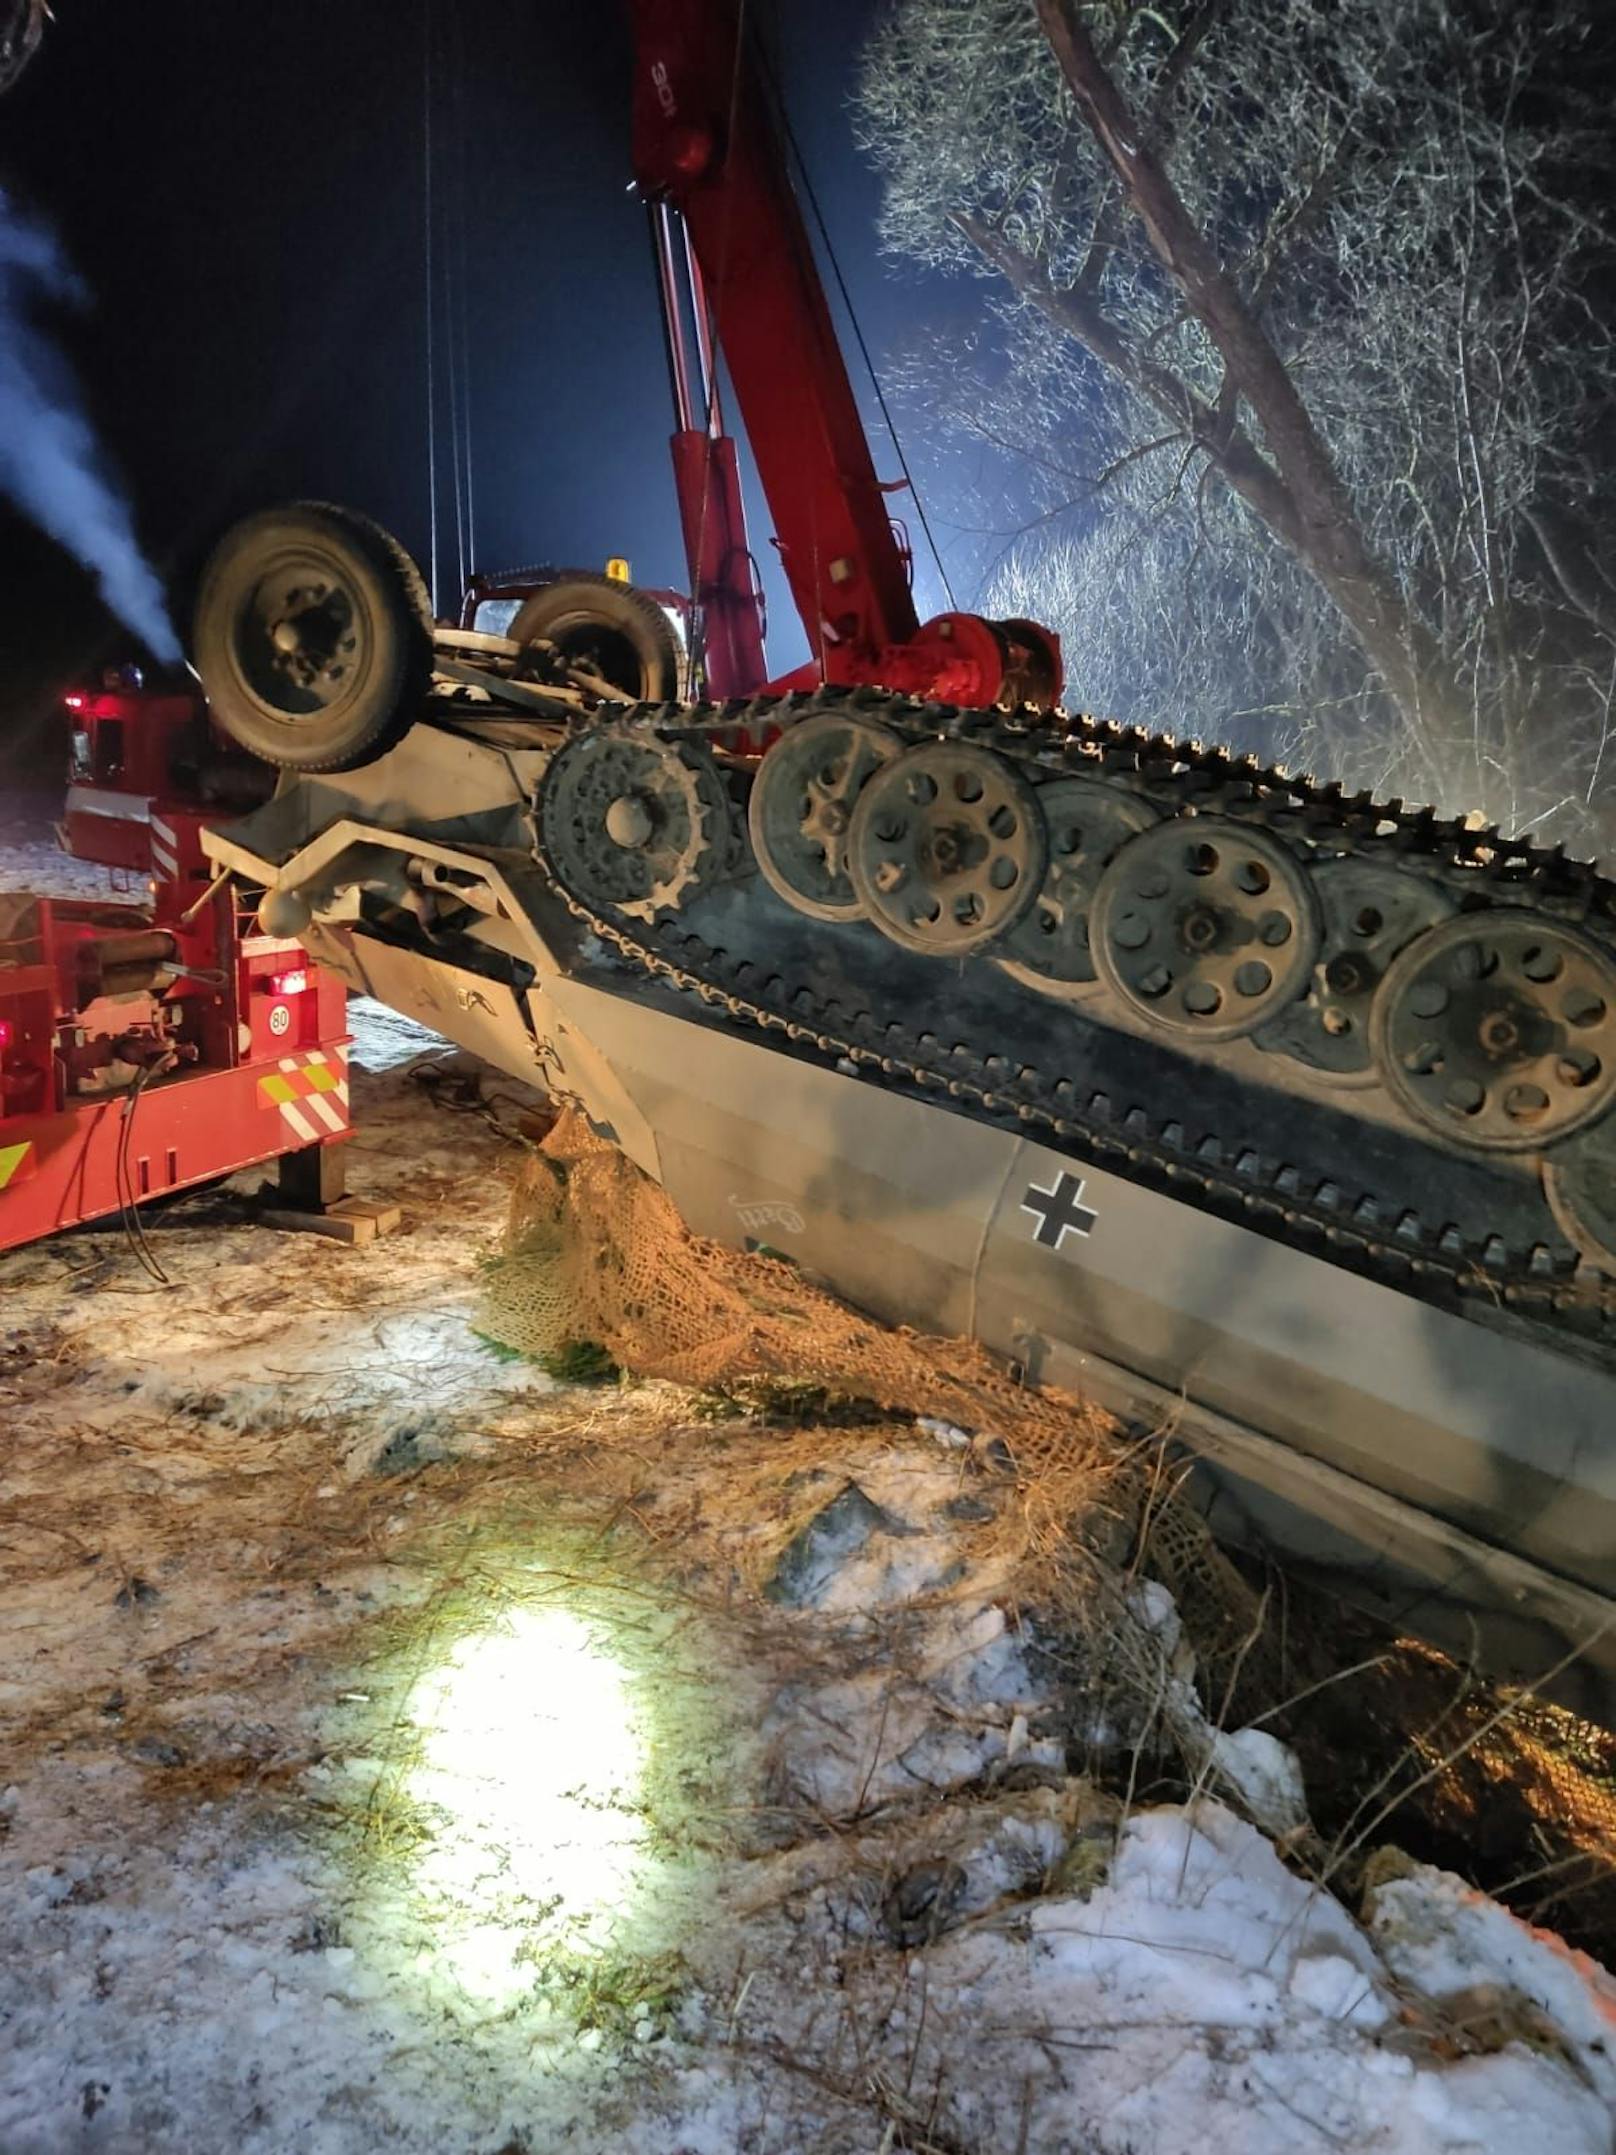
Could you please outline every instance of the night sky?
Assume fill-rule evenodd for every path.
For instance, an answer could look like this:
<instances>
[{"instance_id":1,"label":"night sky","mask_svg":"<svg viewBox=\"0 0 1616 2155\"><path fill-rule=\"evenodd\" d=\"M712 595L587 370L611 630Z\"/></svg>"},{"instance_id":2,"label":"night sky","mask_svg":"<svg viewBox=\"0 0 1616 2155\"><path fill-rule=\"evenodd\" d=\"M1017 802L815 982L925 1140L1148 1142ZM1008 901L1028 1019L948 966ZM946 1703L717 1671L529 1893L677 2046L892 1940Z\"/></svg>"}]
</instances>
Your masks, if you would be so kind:
<instances>
[{"instance_id":1,"label":"night sky","mask_svg":"<svg viewBox=\"0 0 1616 2155\"><path fill-rule=\"evenodd\" d=\"M366 509L423 558L427 542L422 148L426 0L61 0L39 56L0 107L0 181L18 207L47 218L95 299L89 315L59 317L58 341L77 369L110 458L128 482L145 545L168 582L183 635L197 561L232 517L276 498L325 497ZM628 36L613 0L432 0L442 48L458 13L465 47L466 242L478 563L490 568L543 559L595 566L623 552L644 584L684 582L665 441L672 423L642 208L628 194ZM912 329L927 284L876 256L877 188L852 145L845 99L876 0L757 0L795 125L865 329L878 356ZM0 749L15 776L54 781L56 744L47 716L64 677L123 648L84 575L8 512L0 516ZM772 576L771 661L783 668L803 651L781 584ZM449 189L452 78L440 50L436 107L440 187ZM754 547L766 555L767 513L752 503ZM456 574L452 540L443 548L445 606ZM452 525L444 470L439 515Z\"/></svg>"}]
</instances>

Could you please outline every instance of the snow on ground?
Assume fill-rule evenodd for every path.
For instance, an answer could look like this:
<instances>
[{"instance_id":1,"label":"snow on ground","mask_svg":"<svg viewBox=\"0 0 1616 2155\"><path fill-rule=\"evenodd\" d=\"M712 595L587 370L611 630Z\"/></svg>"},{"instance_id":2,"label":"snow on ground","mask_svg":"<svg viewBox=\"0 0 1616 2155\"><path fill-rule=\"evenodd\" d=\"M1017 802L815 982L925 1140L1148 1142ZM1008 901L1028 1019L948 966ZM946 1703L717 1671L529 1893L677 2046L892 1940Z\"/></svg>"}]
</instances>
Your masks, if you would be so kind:
<instances>
[{"instance_id":1,"label":"snow on ground","mask_svg":"<svg viewBox=\"0 0 1616 2155\"><path fill-rule=\"evenodd\" d=\"M671 1386L563 1387L478 1336L478 1260L494 1246L513 1162L508 1089L464 1086L429 1035L361 1009L351 1186L402 1203L404 1230L364 1250L266 1230L228 1190L151 1214L170 1288L146 1278L115 1231L77 1234L0 1259L0 2099L3 2155L299 2150L299 2155L534 2155L557 2148L677 2155L1194 2155L1348 2148L1388 2155L1610 2155L1616 2111L1616 1983L1446 1875L1386 1856L1356 1910L1295 1874L1264 1835L1215 1801L1130 1810L1068 1769L1052 1659L1027 1652L1013 1582L974 1557L969 1525L1017 1496L992 1452L943 1427L815 1434L705 1419Z\"/></svg>"},{"instance_id":2,"label":"snow on ground","mask_svg":"<svg viewBox=\"0 0 1616 2155\"><path fill-rule=\"evenodd\" d=\"M48 897L145 904L149 889L145 878L76 859L62 851L52 835L51 822L60 807L42 796L0 794L0 894L25 891Z\"/></svg>"}]
</instances>

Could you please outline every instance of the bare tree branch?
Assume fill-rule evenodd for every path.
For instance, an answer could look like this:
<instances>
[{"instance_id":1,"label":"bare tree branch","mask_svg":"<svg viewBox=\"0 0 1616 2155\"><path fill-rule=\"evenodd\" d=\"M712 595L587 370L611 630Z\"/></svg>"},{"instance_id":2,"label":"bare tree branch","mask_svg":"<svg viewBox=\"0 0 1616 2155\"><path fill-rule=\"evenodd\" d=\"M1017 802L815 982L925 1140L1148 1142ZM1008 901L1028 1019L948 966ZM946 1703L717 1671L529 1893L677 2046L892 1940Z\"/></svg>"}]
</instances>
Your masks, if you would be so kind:
<instances>
[{"instance_id":1,"label":"bare tree branch","mask_svg":"<svg viewBox=\"0 0 1616 2155\"><path fill-rule=\"evenodd\" d=\"M0 92L9 89L19 77L39 45L50 10L46 0L0 0Z\"/></svg>"},{"instance_id":2,"label":"bare tree branch","mask_svg":"<svg viewBox=\"0 0 1616 2155\"><path fill-rule=\"evenodd\" d=\"M1334 463L1280 355L1189 215L1077 17L1076 0L1036 0L1037 13L1074 98L1112 167L1129 203L1144 225L1155 253L1210 335L1240 393L1258 416L1286 495L1284 523L1258 510L1298 552L1341 609L1396 700L1410 717L1457 702L1437 650L1420 625L1410 618L1389 577L1367 543ZM1218 459L1244 494L1242 481Z\"/></svg>"}]
</instances>

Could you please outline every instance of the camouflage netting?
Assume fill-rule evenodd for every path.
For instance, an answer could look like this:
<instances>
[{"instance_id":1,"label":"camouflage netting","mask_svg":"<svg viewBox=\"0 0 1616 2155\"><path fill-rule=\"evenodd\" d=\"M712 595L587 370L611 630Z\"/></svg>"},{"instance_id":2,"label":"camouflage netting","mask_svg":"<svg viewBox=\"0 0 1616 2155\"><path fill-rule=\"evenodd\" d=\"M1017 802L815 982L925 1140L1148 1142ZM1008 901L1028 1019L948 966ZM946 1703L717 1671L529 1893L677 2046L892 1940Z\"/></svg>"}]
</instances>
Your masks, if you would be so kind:
<instances>
[{"instance_id":1,"label":"camouflage netting","mask_svg":"<svg viewBox=\"0 0 1616 2155\"><path fill-rule=\"evenodd\" d=\"M1325 1619L1310 1654L1296 1611L1277 1619L1179 1491L1162 1442L1131 1442L1105 1413L1060 1393L1020 1385L976 1345L878 1325L816 1287L788 1262L704 1242L688 1233L666 1195L571 1113L527 1159L514 1188L503 1253L486 1274L482 1328L516 1350L543 1357L580 1341L598 1342L634 1374L719 1391L763 1380L871 1402L896 1422L931 1416L1003 1449L1016 1500L975 1530L975 1555L1000 1559L1021 1597L1104 1645L1105 1670L1092 1669L1112 1698L1134 1699L1133 1726L1153 1719L1198 1776L1207 1766L1207 1725L1176 1713L1160 1643L1141 1629L1125 1586L1141 1570L1172 1592L1194 1657L1204 1707L1215 1721L1250 1716L1300 1696L1300 1709L1272 1713L1267 1725L1298 1745L1326 1837L1339 1828L1339 1845L1401 1788L1434 1855L1460 1863L1482 1820L1543 1864L1536 1890L1525 1878L1519 1905L1565 1918L1567 1899L1580 1901L1597 1928L1607 1899L1616 1932L1616 1740L1525 1696L1510 1700L1411 1640L1368 1647L1360 1670L1344 1668L1355 1652ZM831 1418L793 1434L793 1466L831 1457L847 1437ZM1385 1831L1410 1831L1410 1813Z\"/></svg>"}]
</instances>

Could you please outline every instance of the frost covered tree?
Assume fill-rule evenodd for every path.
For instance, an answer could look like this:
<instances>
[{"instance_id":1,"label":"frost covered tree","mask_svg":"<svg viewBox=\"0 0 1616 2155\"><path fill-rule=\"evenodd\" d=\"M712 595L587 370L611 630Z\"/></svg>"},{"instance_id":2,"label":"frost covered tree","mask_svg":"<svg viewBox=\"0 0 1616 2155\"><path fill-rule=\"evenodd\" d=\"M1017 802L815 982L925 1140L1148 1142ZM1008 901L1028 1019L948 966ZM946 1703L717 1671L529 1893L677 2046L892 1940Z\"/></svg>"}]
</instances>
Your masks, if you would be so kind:
<instances>
[{"instance_id":1,"label":"frost covered tree","mask_svg":"<svg viewBox=\"0 0 1616 2155\"><path fill-rule=\"evenodd\" d=\"M860 134L884 174L883 238L899 254L991 280L996 298L970 365L956 352L921 376L933 414L1021 459L1021 528L987 594L1002 611L1041 613L1066 633L1078 700L1183 731L1232 733L1341 773L1589 839L1616 802L1616 753L1604 755L1616 687L1616 587L1597 558L1616 536L1600 474L1616 440L1616 231L1610 223L1612 38L1596 0L1271 0L1259 11L1221 0L892 0L866 53L856 102Z\"/></svg>"}]
</instances>

